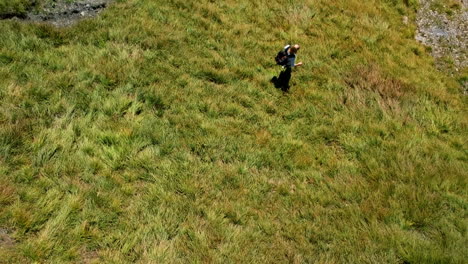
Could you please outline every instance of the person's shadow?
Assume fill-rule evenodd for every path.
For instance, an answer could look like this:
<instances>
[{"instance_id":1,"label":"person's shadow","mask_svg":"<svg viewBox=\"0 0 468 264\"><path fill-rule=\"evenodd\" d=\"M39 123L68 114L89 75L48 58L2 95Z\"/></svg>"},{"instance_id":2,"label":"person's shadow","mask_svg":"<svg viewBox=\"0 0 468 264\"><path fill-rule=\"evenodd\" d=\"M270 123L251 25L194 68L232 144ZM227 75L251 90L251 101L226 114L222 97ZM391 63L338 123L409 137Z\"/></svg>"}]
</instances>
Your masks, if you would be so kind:
<instances>
[{"instance_id":1,"label":"person's shadow","mask_svg":"<svg viewBox=\"0 0 468 264\"><path fill-rule=\"evenodd\" d=\"M275 87L282 90L282 91L286 92L289 90L290 86L289 87L289 82L291 78L291 67L287 67L281 71L278 77L276 76L274 76L271 80Z\"/></svg>"}]
</instances>

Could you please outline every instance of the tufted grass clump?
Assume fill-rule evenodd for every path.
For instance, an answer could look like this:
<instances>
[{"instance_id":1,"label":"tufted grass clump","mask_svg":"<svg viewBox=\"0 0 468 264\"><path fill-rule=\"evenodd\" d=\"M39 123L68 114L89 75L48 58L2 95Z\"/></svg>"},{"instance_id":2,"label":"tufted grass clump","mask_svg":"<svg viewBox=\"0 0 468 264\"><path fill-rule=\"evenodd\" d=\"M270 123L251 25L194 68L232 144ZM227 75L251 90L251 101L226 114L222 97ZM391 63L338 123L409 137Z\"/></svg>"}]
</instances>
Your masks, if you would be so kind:
<instances>
[{"instance_id":1,"label":"tufted grass clump","mask_svg":"<svg viewBox=\"0 0 468 264\"><path fill-rule=\"evenodd\" d=\"M450 16L453 15L459 11L462 10L462 5L461 1L455 0L436 0L431 3L430 8L440 13L444 13Z\"/></svg>"},{"instance_id":2,"label":"tufted grass clump","mask_svg":"<svg viewBox=\"0 0 468 264\"><path fill-rule=\"evenodd\" d=\"M0 0L0 19L13 17L15 16L20 17L24 17L29 10L34 6L35 2L36 1L26 0Z\"/></svg>"}]
</instances>

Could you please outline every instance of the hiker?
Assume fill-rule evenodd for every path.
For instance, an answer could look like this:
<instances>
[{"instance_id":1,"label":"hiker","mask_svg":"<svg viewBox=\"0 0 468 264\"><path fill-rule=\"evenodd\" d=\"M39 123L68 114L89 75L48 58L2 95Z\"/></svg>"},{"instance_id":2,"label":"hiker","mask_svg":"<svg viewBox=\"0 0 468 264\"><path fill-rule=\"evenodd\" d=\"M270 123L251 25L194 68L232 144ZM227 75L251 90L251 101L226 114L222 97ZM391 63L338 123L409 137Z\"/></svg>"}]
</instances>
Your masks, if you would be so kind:
<instances>
[{"instance_id":1,"label":"hiker","mask_svg":"<svg viewBox=\"0 0 468 264\"><path fill-rule=\"evenodd\" d=\"M304 64L301 62L295 64L297 51L301 48L298 44L292 46L288 45L284 47L282 51L278 53L277 57L275 58L278 65L282 65L283 69L278 77L274 76L271 80L274 84L276 88L280 88L284 91L288 91L290 87L289 83L291 76L292 68L297 66L301 66Z\"/></svg>"}]
</instances>

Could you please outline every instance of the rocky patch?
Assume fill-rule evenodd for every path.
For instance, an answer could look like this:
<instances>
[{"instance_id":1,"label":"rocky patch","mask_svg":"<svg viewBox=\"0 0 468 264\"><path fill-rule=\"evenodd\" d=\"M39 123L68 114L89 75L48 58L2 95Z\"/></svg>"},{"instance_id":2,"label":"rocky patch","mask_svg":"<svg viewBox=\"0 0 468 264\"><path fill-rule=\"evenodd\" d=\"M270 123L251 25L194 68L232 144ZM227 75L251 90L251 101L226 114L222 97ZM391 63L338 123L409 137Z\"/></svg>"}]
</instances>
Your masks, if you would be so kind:
<instances>
[{"instance_id":1,"label":"rocky patch","mask_svg":"<svg viewBox=\"0 0 468 264\"><path fill-rule=\"evenodd\" d=\"M418 11L417 18L418 31L416 35L416 39L426 45L431 47L433 56L438 59L446 57L452 59L456 70L468 66L468 60L467 54L468 44L468 0L456 0L461 4L455 9L454 7L451 16L450 14L434 8L436 0L420 0L420 10Z\"/></svg>"},{"instance_id":2,"label":"rocky patch","mask_svg":"<svg viewBox=\"0 0 468 264\"><path fill-rule=\"evenodd\" d=\"M468 65L468 0L452 0L448 1L436 0L420 0L420 8L417 15L417 20L418 30L416 35L416 39L425 45L430 47L432 55L436 58L436 66L441 70L454 74L465 69ZM468 92L468 84L465 80L462 84L465 94Z\"/></svg>"},{"instance_id":3,"label":"rocky patch","mask_svg":"<svg viewBox=\"0 0 468 264\"><path fill-rule=\"evenodd\" d=\"M0 228L0 248L9 248L14 246L15 242L13 238L11 237L9 233L10 233L9 230L2 228Z\"/></svg>"},{"instance_id":4,"label":"rocky patch","mask_svg":"<svg viewBox=\"0 0 468 264\"><path fill-rule=\"evenodd\" d=\"M73 2L65 0L55 0L46 2L40 9L35 9L30 11L24 15L16 16L15 19L20 19L25 21L40 22L44 22L52 24L59 27L71 25L80 20L86 18L94 17L111 3L112 0L85 0L73 1ZM12 16L8 17L12 19Z\"/></svg>"}]
</instances>

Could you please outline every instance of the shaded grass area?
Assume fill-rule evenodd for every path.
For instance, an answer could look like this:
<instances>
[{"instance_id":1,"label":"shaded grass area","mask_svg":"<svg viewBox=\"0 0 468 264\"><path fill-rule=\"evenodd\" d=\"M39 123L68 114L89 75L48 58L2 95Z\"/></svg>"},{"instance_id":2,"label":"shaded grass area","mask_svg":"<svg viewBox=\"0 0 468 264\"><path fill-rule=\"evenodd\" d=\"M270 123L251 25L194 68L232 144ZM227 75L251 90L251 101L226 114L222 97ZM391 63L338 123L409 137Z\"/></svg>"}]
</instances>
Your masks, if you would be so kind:
<instances>
[{"instance_id":1,"label":"shaded grass area","mask_svg":"<svg viewBox=\"0 0 468 264\"><path fill-rule=\"evenodd\" d=\"M28 11L32 9L35 4L35 1L27 0L0 0L0 19L6 18L17 17L25 17L27 12Z\"/></svg>"},{"instance_id":2,"label":"shaded grass area","mask_svg":"<svg viewBox=\"0 0 468 264\"><path fill-rule=\"evenodd\" d=\"M0 227L8 238L8 244L0 242L0 260L6 263L43 262L140 263L163 262L230 262L457 263L466 259L466 176L467 166L465 98L461 96L459 84L434 69L432 58L413 39L414 25L403 25L400 15L415 16L412 1L299 1L293 5L286 1L169 1L129 0L115 4L95 19L82 22L72 28L56 29L49 26L0 21L0 176ZM278 70L272 58L285 43L301 43L300 58L306 65L293 73L293 86L289 95L275 89L268 81Z\"/></svg>"}]
</instances>

